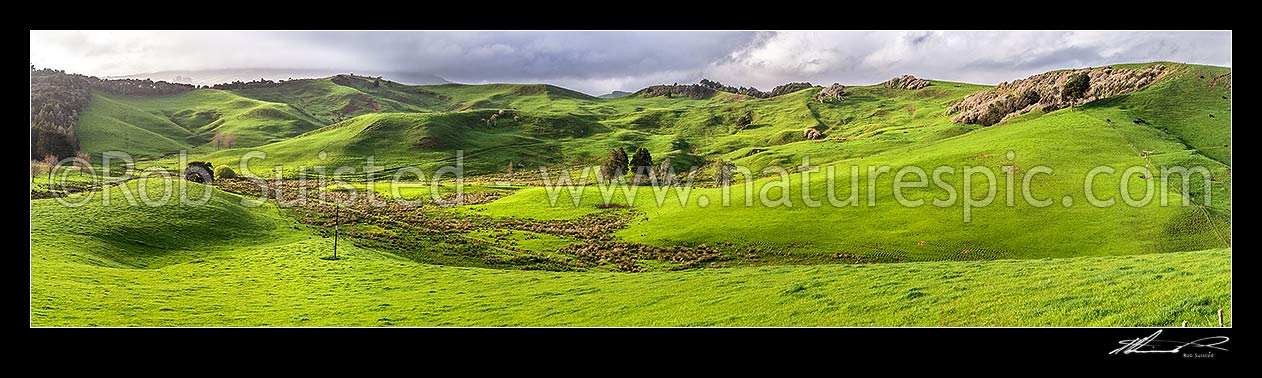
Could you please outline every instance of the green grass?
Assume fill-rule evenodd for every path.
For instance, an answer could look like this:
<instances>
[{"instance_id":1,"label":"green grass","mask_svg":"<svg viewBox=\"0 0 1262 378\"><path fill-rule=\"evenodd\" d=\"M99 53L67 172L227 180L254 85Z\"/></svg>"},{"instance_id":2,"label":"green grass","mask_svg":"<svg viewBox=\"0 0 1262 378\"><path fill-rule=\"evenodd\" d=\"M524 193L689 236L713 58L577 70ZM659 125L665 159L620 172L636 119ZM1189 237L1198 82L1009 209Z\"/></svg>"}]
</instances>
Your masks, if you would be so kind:
<instances>
[{"instance_id":1,"label":"green grass","mask_svg":"<svg viewBox=\"0 0 1262 378\"><path fill-rule=\"evenodd\" d=\"M1214 78L1230 73L1230 68L1195 65L1179 65L1163 79L1146 90L1095 102L1082 107L1089 115L1101 120L1110 120L1113 127L1139 152L1150 151L1150 160L1154 166L1166 165L1199 166L1205 167L1213 173L1212 198L1207 207L1216 213L1229 217L1231 206L1230 186L1231 170L1231 92L1227 87L1231 81L1227 79L1220 80L1216 86L1211 86ZM1191 187L1197 203L1205 204L1201 182L1196 182ZM1145 120L1144 124L1132 123L1137 119Z\"/></svg>"},{"instance_id":2,"label":"green grass","mask_svg":"<svg viewBox=\"0 0 1262 378\"><path fill-rule=\"evenodd\" d=\"M192 158L236 169L249 149L267 153L249 164L253 174L271 178L273 165L292 178L304 167L359 166L346 180L362 181L365 159L372 157L377 180L400 177L407 183L397 196L408 200L430 196L433 176L462 150L466 175L496 174L466 185L465 191L506 195L489 203L432 210L423 216L518 218L560 222L597 214L633 217L609 241L666 246L722 245L730 251L711 268L626 274L583 268L570 273L444 266L440 264L479 266L482 256L461 255L456 249L512 258L547 256L582 240L539 232L475 227L414 236L427 244L420 250L376 250L366 239L344 239L339 248L343 260L327 262L331 241L270 203L248 208L239 196L216 191L208 207L59 206L54 200L32 200L32 324L39 325L507 325L1174 326L1183 320L1208 327L1216 309L1230 310L1231 227L1230 90L1208 83L1231 69L1166 63L1172 72L1143 91L1048 113L1032 112L991 127L953 124L943 112L953 103L986 86L936 81L920 91L851 86L843 103L816 103L814 88L764 100L723 93L705 99L624 97L605 101L554 86L508 84L411 86L368 78L295 80L270 88L231 91L201 90L164 97L96 96L79 127L85 151L123 150L147 158L137 165L179 169L173 150L192 149ZM511 161L518 173L592 166L617 147L645 149L681 170L724 158L755 170L732 188L731 206L721 206L722 188L695 187L684 204L668 189L658 207L652 187L638 187L632 210L601 210L602 192L589 186L576 207L563 187L552 205L546 187L498 184ZM959 198L951 207L900 207L891 193L894 173L903 166L956 168L941 179L960 196L963 166L990 167L998 178L994 203L971 211L968 223ZM1146 166L1205 166L1212 174L1209 201L1197 177L1188 190L1169 184L1171 206L1160 205L1160 186L1149 204L1133 208L1122 203L1121 171ZM797 167L806 156L817 169L805 183L821 207L804 206L800 171L791 174L788 189L771 189L769 198L791 197L792 207L765 207L753 192L754 206L745 206L744 182L759 186L778 180L757 172L767 166ZM860 165L858 207L827 206L825 169L835 167L838 199L849 197L852 165ZM1049 207L1033 207L1021 198L1022 177L1039 165L1054 169L1031 184L1034 196L1053 200ZM1082 182L1089 169L1112 167L1092 188L1096 196L1118 201L1109 208L1088 205ZM929 187L904 190L908 199L930 201L948 196L930 177ZM216 150L206 143L216 131L239 135L238 148ZM894 170L876 177L875 207L868 207L867 166L887 166ZM1015 165L1014 206L1007 206L1003 165ZM358 223L349 229L368 235L405 231ZM389 185L354 183L356 189L391 195ZM1148 180L1132 176L1129 194L1139 197ZM114 197L139 188L131 183L108 190ZM822 131L823 140L804 140L806 127ZM610 201L625 204L627 195L615 188ZM403 166L421 167L423 178L397 168ZM738 128L737 120L748 113L753 122ZM451 194L451 182L443 182L438 194ZM756 251L743 258L732 249ZM496 123L483 121L504 111ZM846 264L857 255L866 263Z\"/></svg>"},{"instance_id":3,"label":"green grass","mask_svg":"<svg viewBox=\"0 0 1262 378\"><path fill-rule=\"evenodd\" d=\"M1198 326L1211 326L1217 309L1226 309L1230 323L1230 250L1110 257L972 262L753 267L633 274L589 272L569 273L446 267L420 264L343 242L338 262L319 259L330 254L330 241L281 216L270 206L245 208L233 194L216 193L211 207L116 208L95 204L79 208L63 208L51 200L32 201L31 320L33 326L260 326L512 325L751 326L1173 326L1185 319ZM146 218L146 226L126 222ZM176 236L203 235L200 239Z\"/></svg>"},{"instance_id":4,"label":"green grass","mask_svg":"<svg viewBox=\"0 0 1262 378\"><path fill-rule=\"evenodd\" d=\"M1120 173L1129 166L1143 165L1143 160L1134 155L1123 137L1107 124L1077 111L1065 110L1038 118L985 129L915 150L915 154L893 151L840 164L834 182L837 199L846 199L851 191L849 166L860 166L858 206L806 208L801 193L801 174L790 175L789 196L794 207L766 207L753 190L753 206L745 207L746 189L739 185L732 187L730 206L721 206L722 189L693 188L687 206L681 206L673 189L665 192L663 207L657 205L651 187L638 187L635 206L644 213L643 219L617 234L627 240L656 244L733 242L739 244L811 255L827 255L839 252L861 254L896 254L912 259L945 259L964 250L989 250L1010 258L1037 258L1181 251L1225 247L1230 239L1228 218L1216 214L1207 222L1198 206L1180 207L1182 193L1170 191L1170 206L1160 206L1160 192L1154 192L1154 201L1140 208L1125 205L1119 195ZM957 199L955 206L940 208L928 203L935 198L946 198L948 193L931 182L929 188L905 190L906 199L923 199L927 203L914 209L897 204L892 192L894 172L905 166L922 167L927 173L940 166L954 167L956 173L941 178L961 196L963 166L986 166L996 172L996 198L991 206L971 211L972 222L964 223L962 201ZM568 190L558 190L557 207L549 204L547 188L526 188L495 202L471 208L485 215L547 219L566 219L597 212L593 205L604 201L596 187L587 187L580 206L574 206ZM1006 206L1007 185L1001 166L1012 163L1026 171L1039 165L1051 167L1055 174L1037 176L1030 186L1036 198L1053 198L1053 206L1035 207L1023 200L1020 185L1025 174L1014 175L1013 207ZM1114 206L1099 209L1088 204L1082 187L1087 171L1097 166L1113 166L1117 174L1100 176L1092 192L1100 199L1115 198ZM822 166L808 180L813 200L827 201L826 167ZM892 172L877 176L875 207L868 207L868 166L891 165ZM1129 185L1133 198L1140 198L1146 181L1134 176ZM620 189L612 197L614 203L627 203ZM1076 204L1066 209L1060 201L1070 195ZM781 188L768 191L768 199L781 198ZM755 181L755 190L779 178ZM702 196L713 205L703 208L697 205ZM1016 150L1016 159L1009 163L1004 154Z\"/></svg>"},{"instance_id":5,"label":"green grass","mask_svg":"<svg viewBox=\"0 0 1262 378\"><path fill-rule=\"evenodd\" d=\"M278 141L318 128L323 125L314 118L285 104L260 101L242 97L227 91L203 89L174 95L160 96L121 96L96 94L80 123L82 150L96 156L105 151L123 151L138 157L155 157L178 152L182 149L213 150L211 139L217 133L236 136L234 147L250 147Z\"/></svg>"},{"instance_id":6,"label":"green grass","mask_svg":"<svg viewBox=\"0 0 1262 378\"><path fill-rule=\"evenodd\" d=\"M658 159L667 158L680 170L700 167L715 159L729 159L758 170L769 165L791 163L808 154L818 161L834 161L864 156L898 147L921 145L968 132L973 127L955 125L942 113L952 102L985 86L937 81L929 88L913 91L868 87L849 87L850 97L839 105L814 102L815 88L769 99L756 99L722 93L707 99L653 98L625 97L606 101L553 86L516 84L411 86L385 82L377 88L360 78L345 87L326 80L295 80L277 87L235 91L242 96L270 101L280 101L322 120L332 109L345 107L349 98L366 98L381 105L378 111L355 105L354 118L300 136L256 148L269 154L257 162L295 172L302 166L341 164L363 165L368 157L387 169L411 164L431 172L454 162L457 150L462 150L467 174L504 173L510 161L519 169L599 164L611 148L648 148ZM216 163L237 165L246 150L234 149L195 156ZM801 136L805 128L822 129L827 141L807 141ZM746 114L754 115L750 125L738 128L737 119ZM483 121L502 109L507 113L494 124ZM326 151L327 160L319 160L319 151Z\"/></svg>"}]
</instances>

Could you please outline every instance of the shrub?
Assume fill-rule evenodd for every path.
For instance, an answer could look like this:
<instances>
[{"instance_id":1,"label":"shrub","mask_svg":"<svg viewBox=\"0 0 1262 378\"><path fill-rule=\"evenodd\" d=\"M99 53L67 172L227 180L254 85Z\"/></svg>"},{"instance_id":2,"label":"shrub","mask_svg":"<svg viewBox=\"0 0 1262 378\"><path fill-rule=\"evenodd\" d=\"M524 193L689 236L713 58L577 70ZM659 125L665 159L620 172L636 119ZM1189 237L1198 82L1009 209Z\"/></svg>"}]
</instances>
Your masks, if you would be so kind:
<instances>
[{"instance_id":1,"label":"shrub","mask_svg":"<svg viewBox=\"0 0 1262 378\"><path fill-rule=\"evenodd\" d=\"M1062 97L1069 99L1080 98L1084 96L1090 87L1090 77L1085 73L1079 73L1074 75L1068 80L1066 82L1062 91Z\"/></svg>"},{"instance_id":2,"label":"shrub","mask_svg":"<svg viewBox=\"0 0 1262 378\"><path fill-rule=\"evenodd\" d=\"M735 123L738 129L743 129L752 123L752 114L746 113L737 119Z\"/></svg>"},{"instance_id":3,"label":"shrub","mask_svg":"<svg viewBox=\"0 0 1262 378\"><path fill-rule=\"evenodd\" d=\"M214 176L223 179L233 179L237 178L236 172L227 166L221 166L216 168Z\"/></svg>"},{"instance_id":4,"label":"shrub","mask_svg":"<svg viewBox=\"0 0 1262 378\"><path fill-rule=\"evenodd\" d=\"M208 162L193 161L195 162L189 162L184 172L186 180L208 184L212 182L214 177L213 165Z\"/></svg>"},{"instance_id":5,"label":"shrub","mask_svg":"<svg viewBox=\"0 0 1262 378\"><path fill-rule=\"evenodd\" d=\"M1041 100L1041 95L1036 91L1031 89L1024 92L1022 96L1025 102L1030 104L1037 103Z\"/></svg>"}]
</instances>

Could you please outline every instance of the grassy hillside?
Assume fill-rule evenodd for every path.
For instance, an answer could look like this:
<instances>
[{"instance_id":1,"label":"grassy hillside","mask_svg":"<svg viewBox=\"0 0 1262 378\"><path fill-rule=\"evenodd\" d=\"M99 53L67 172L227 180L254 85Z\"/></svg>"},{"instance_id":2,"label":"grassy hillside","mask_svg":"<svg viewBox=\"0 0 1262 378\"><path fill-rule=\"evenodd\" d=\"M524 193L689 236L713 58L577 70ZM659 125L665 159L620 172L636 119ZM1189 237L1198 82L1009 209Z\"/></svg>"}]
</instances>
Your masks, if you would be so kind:
<instances>
[{"instance_id":1,"label":"grassy hillside","mask_svg":"<svg viewBox=\"0 0 1262 378\"><path fill-rule=\"evenodd\" d=\"M1231 229L1230 68L1165 63L1169 73L1144 90L1048 113L1035 111L989 127L951 123L946 108L986 86L937 81L920 90L848 86L844 102L816 102L817 87L762 100L723 92L703 99L630 96L604 100L550 85L407 85L348 75L228 91L198 90L168 97L95 96L79 128L85 151L123 150L147 158L138 165L180 169L170 152L191 148L193 158L236 169L249 151L264 152L267 158L250 161L252 173L271 178L273 165L293 178L301 167L362 166L369 157L387 178L403 166L418 166L429 176L462 153L466 175L479 182L467 188L482 203L460 206L399 207L361 212L341 225L340 261L319 259L331 253L327 205L288 210L215 190L208 207L130 207L118 202L124 191L139 192L136 182L106 190L117 202L66 209L52 200L32 200L32 322L36 325L592 325L1137 326L1210 325L1216 309L1230 310ZM710 186L712 167L701 170L707 184L683 189L635 187L632 195L616 189L610 199L632 209L597 208L603 193L588 186L576 207L566 187L555 193L526 180L501 185L511 161L520 178L542 166L557 169L599 164L611 148L642 148L681 171L726 159L754 171L730 188L730 205L723 205L724 189ZM1159 186L1159 166L1203 166L1213 177L1207 196L1198 175L1185 190L1178 180ZM904 199L926 201L911 207L899 205L892 188L897 169L910 166L929 172L926 188L903 188ZM962 193L964 167L983 167L995 174L995 196L986 206L966 209L962 199L982 200L985 176L974 175L974 193ZM1113 168L1090 187L1096 197L1115 203L1096 208L1086 198L1084 176L1095 167ZM1023 179L1039 166L1053 169L1024 188L1048 205L1036 207L1023 198ZM238 136L236 148L216 149L207 143L215 132ZM785 186L758 191L780 179L762 168L775 166L791 170ZM409 199L428 197L432 188L414 182L399 195ZM1154 176L1121 177L1125 168L1151 166ZM853 178L859 185L853 206L835 207L827 202L850 198ZM626 257L646 273L616 273ZM1152 201L1133 207L1123 197L1142 198L1150 185ZM932 171L941 166L955 170L934 180ZM388 195L389 187L354 186ZM949 197L955 202L941 208L931 202ZM195 198L207 187L188 183ZM892 171L873 175L868 168L882 166ZM823 206L806 205L804 191ZM152 194L163 187L157 183L143 187ZM806 139L808 128L822 137Z\"/></svg>"},{"instance_id":2,"label":"grassy hillside","mask_svg":"<svg viewBox=\"0 0 1262 378\"><path fill-rule=\"evenodd\" d=\"M299 110L284 104L260 101L239 96L227 91L203 89L165 96L123 96L96 94L79 125L81 132L89 136L82 139L82 150L97 155L102 151L119 150L143 157L173 153L181 149L213 150L209 143L216 132L236 137L234 147L252 147L283 140L322 126L317 120Z\"/></svg>"},{"instance_id":3,"label":"grassy hillside","mask_svg":"<svg viewBox=\"0 0 1262 378\"><path fill-rule=\"evenodd\" d=\"M850 88L851 97L839 104L814 102L815 88L769 99L755 99L723 93L705 100L627 97L604 101L552 86L499 84L474 86L454 84L414 87L446 100L451 111L395 112L410 110L386 107L301 136L256 148L269 154L262 164L283 166L291 172L304 165L343 163L362 165L366 157L374 155L375 163L390 168L415 164L430 171L454 161L456 151L462 149L468 174L505 172L510 161L519 169L546 166L598 165L611 148L647 148L658 159L669 159L680 170L703 166L715 159L729 159L756 169L775 164L788 165L809 154L816 162L849 159L899 147L919 145L966 133L974 127L951 124L942 111L953 101L983 87L936 81L933 86L916 91L866 87ZM236 164L244 150L226 150L204 157L217 164ZM823 132L824 140L808 141L802 134L809 127ZM318 159L320 150L332 157ZM315 103L304 98L300 104Z\"/></svg>"},{"instance_id":4,"label":"grassy hillside","mask_svg":"<svg viewBox=\"0 0 1262 378\"><path fill-rule=\"evenodd\" d=\"M232 93L245 97L264 101L287 104L319 120L323 124L331 124L339 120L358 115L379 112L422 112L443 106L441 102L430 96L407 90L407 86L383 80L381 85L373 85L371 79L359 77L341 76L338 82L348 82L352 85L342 85L335 83L333 78L292 80L281 83L274 87L241 89L236 90Z\"/></svg>"},{"instance_id":5,"label":"grassy hillside","mask_svg":"<svg viewBox=\"0 0 1262 378\"><path fill-rule=\"evenodd\" d=\"M807 185L814 200L827 201L828 183L824 174L831 165L838 174L832 185L837 199L846 200L852 192L850 166L858 166L858 206L809 208L802 199L801 174L789 175L788 188L767 190L767 199L791 198L791 207L762 203L758 189L779 179L756 180L753 193L738 185L732 189L731 206L720 206L722 189L693 188L689 202L680 205L676 191L663 190L664 206L658 206L652 188L639 188L634 205L645 215L617 235L627 240L662 245L685 243L727 243L783 253L783 258L805 262L829 262L837 253L898 261L953 260L969 253L1005 258L1032 258L1153 253L1230 247L1230 167L1206 156L1183 139L1155 125L1170 125L1160 114L1201 114L1218 111L1220 91L1209 88L1185 90L1201 79L1192 66L1147 89L1119 99L1110 99L1048 114L1030 114L990 128L952 125L938 117L895 119L890 128L880 129L880 122L829 129L826 141L790 142L760 153L808 151L816 168ZM551 205L545 188L528 188L491 203L470 208L482 215L544 219L569 219L597 212L593 205L603 200L597 188L587 188L579 207L574 206L568 191L558 192L557 206ZM1153 178L1153 200L1137 208L1125 204L1120 187L1123 170L1148 163L1160 178L1159 165L1205 166L1213 178L1210 207L1205 205L1201 176L1193 176L1186 192L1177 174L1166 188L1170 206L1161 206L1161 189ZM906 166L922 167L927 173L940 166L954 167L955 172L941 177L960 197L949 207L937 207L929 202L952 195L930 180L929 187L906 189L906 199L926 201L915 209L898 205L892 189L895 171ZM996 196L990 206L971 212L972 222L964 222L962 171L965 166L989 167L996 176ZM1055 172L1032 181L1031 190L1036 199L1051 199L1050 206L1036 208L1022 198L1022 179L1031 167L1048 166ZM1115 173L1098 176L1092 191L1096 198L1115 201L1111 207L1097 208L1089 204L1082 184L1089 170L1102 166L1113 167ZM1152 124L1129 123L1131 113L1147 109L1132 103L1147 98L1181 98L1158 113L1142 113ZM864 91L882 89L858 88L849 114L871 112L893 118L881 97L863 102ZM876 176L875 207L869 207L868 168L888 165L893 170ZM1150 180L1133 175L1128 184L1130 198L1141 199ZM1221 111L1212 120L1224 119L1228 123L1205 125L1207 135L1230 129L1230 111ZM1005 165L1018 167L1012 186L1006 182ZM874 127L877 135L849 137ZM627 203L621 191L612 196L614 202ZM774 163L794 167L794 160L783 159ZM891 96L902 101L922 95ZM1193 205L1179 206L1186 196ZM1010 189L1014 205L1006 205ZM906 127L924 121L925 127ZM753 207L744 205L751 196ZM972 193L979 200L985 193ZM1009 161L1007 151L1016 153Z\"/></svg>"},{"instance_id":6,"label":"grassy hillside","mask_svg":"<svg viewBox=\"0 0 1262 378\"><path fill-rule=\"evenodd\" d=\"M962 253L988 251L1004 258L1031 258L1180 251L1224 247L1230 243L1229 218L1219 215L1206 216L1199 207L1159 206L1159 200L1135 209L1122 203L1119 192L1120 174L1127 166L1144 163L1111 127L1078 111L1065 110L1035 119L981 130L906 153L900 149L846 162L835 167L834 196L842 201L851 195L850 165L859 166L858 206L808 208L802 199L801 174L791 175L787 192L793 207L769 207L758 200L759 192L751 192L753 207L745 207L747 194L739 184L731 190L731 206L721 207L722 189L693 188L688 204L680 205L675 191L665 190L664 206L657 206L652 188L639 188L635 204L645 214L643 219L617 234L629 240L657 244L726 242L797 254L806 261L827 261L832 254L842 252L876 257L888 255L914 260L950 259ZM956 173L941 178L962 197L962 166L989 166L997 176L997 190L993 205L972 212L973 222L964 223L962 201L941 209L928 202L949 197L946 191L934 185L904 191L906 199L927 201L917 208L900 207L892 193L894 171L877 176L875 207L868 207L868 167L888 164L893 167L915 166L930 171L939 166L955 167ZM550 206L545 188L524 189L498 201L474 207L483 215L541 218L569 218L591 212L602 197L597 189L590 186L577 210L567 191L560 191L556 207ZM1032 191L1037 199L1053 199L1051 207L1035 207L1023 201L1020 188L1014 187L1014 207L1005 206L1007 186L1001 166L1009 164L1028 169L1041 165L1052 167L1056 173L1032 180ZM1092 191L1096 198L1117 200L1115 206L1099 209L1088 204L1081 185L1087 170L1100 165L1115 167L1117 175L1099 177ZM813 200L827 201L826 166L819 166L808 182ZM1132 176L1132 197L1141 199L1146 180ZM770 189L767 199L780 199L782 189ZM1172 190L1170 202L1178 204L1183 194ZM755 181L755 190L778 178ZM1069 195L1076 205L1066 208L1061 201ZM1016 159L1009 162L1004 154L1017 150ZM712 206L700 207L698 201L706 201ZM977 176L978 189L985 178ZM973 197L979 199L985 195L974 192ZM625 201L620 194L613 201Z\"/></svg>"},{"instance_id":7,"label":"grassy hillside","mask_svg":"<svg viewBox=\"0 0 1262 378\"><path fill-rule=\"evenodd\" d=\"M1214 179L1212 196L1207 208L1216 214L1229 216L1231 207L1230 183L1231 179L1231 109L1230 68L1194 65L1179 65L1165 78L1146 90L1099 101L1083 106L1085 112L1099 120L1104 120L1119 132L1132 148L1133 154L1140 155L1146 151L1153 166L1167 165L1200 166L1210 170ZM1192 183L1193 200L1206 206L1201 182Z\"/></svg>"},{"instance_id":8,"label":"grassy hillside","mask_svg":"<svg viewBox=\"0 0 1262 378\"><path fill-rule=\"evenodd\" d=\"M1136 256L970 262L757 267L632 274L590 272L566 273L459 268L419 264L343 242L340 261L321 260L329 253L331 243L298 224L277 216L273 206L243 207L236 196L217 192L212 206L122 209L94 204L80 208L62 208L52 200L32 201L31 321L33 326L150 325L172 326L325 325L360 326L409 325L637 325L958 326L1173 326L1186 319L1194 326L1211 326L1216 309L1226 309L1230 323L1230 250ZM121 226L144 224L143 230L114 230ZM203 235L195 241L168 235Z\"/></svg>"},{"instance_id":9,"label":"grassy hillside","mask_svg":"<svg viewBox=\"0 0 1262 378\"><path fill-rule=\"evenodd\" d=\"M113 98L95 93L91 102L79 123L78 130L81 136L81 151L97 156L106 151L124 151L137 157L152 157L189 149L203 141L201 136L190 130L174 123L168 118L139 110Z\"/></svg>"},{"instance_id":10,"label":"grassy hillside","mask_svg":"<svg viewBox=\"0 0 1262 378\"><path fill-rule=\"evenodd\" d=\"M153 268L186 261L226 247L266 244L282 240L289 234L280 228L289 226L289 221L278 214L275 205L251 202L245 205L242 197L189 182L167 182L172 190L179 190L178 185L184 185L188 198L192 200L207 198L204 206L179 206L177 201L179 194L174 191L168 201L161 201L165 183L155 180L142 188L135 181L110 189L108 204L103 193L96 193L92 201L79 208L67 208L52 200L32 201L32 243L56 249L79 252L57 255L77 264L123 268ZM163 206L146 206L143 198L148 198Z\"/></svg>"}]
</instances>

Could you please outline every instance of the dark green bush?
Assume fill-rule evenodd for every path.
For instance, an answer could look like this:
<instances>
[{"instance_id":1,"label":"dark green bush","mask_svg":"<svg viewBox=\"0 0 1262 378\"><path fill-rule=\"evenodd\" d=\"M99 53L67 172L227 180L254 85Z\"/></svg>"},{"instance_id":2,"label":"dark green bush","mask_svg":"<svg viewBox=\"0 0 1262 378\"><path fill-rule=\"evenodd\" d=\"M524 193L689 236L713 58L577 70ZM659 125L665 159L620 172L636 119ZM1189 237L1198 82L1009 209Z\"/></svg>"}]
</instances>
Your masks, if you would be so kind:
<instances>
[{"instance_id":1,"label":"dark green bush","mask_svg":"<svg viewBox=\"0 0 1262 378\"><path fill-rule=\"evenodd\" d=\"M227 166L219 166L215 171L215 177L222 179L233 179L237 178L236 172Z\"/></svg>"},{"instance_id":2,"label":"dark green bush","mask_svg":"<svg viewBox=\"0 0 1262 378\"><path fill-rule=\"evenodd\" d=\"M1062 97L1069 99L1082 98L1090 88L1089 77L1086 73L1078 73L1071 77L1064 85L1062 92Z\"/></svg>"}]
</instances>

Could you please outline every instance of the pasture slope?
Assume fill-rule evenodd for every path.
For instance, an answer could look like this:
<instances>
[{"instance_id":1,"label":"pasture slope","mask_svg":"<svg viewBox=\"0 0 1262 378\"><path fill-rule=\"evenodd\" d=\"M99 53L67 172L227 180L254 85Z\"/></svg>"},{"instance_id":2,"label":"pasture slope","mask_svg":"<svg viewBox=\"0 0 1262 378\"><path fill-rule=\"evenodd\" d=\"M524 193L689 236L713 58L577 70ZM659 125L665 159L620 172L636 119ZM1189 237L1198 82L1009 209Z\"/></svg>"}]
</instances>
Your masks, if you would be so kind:
<instances>
[{"instance_id":1,"label":"pasture slope","mask_svg":"<svg viewBox=\"0 0 1262 378\"><path fill-rule=\"evenodd\" d=\"M117 202L105 207L99 200L69 211L49 199L32 202L31 323L35 326L458 326L626 325L631 326L1118 326L1171 326L1185 319L1198 326L1212 326L1218 307L1230 311L1230 249L1128 256L962 262L761 266L641 273L523 271L426 265L342 242L339 261L320 260L329 253L331 241L282 215L271 205L244 207L237 196L217 191L210 207L126 207ZM205 235L194 240L185 234Z\"/></svg>"},{"instance_id":2,"label":"pasture slope","mask_svg":"<svg viewBox=\"0 0 1262 378\"><path fill-rule=\"evenodd\" d=\"M414 164L432 172L462 149L467 174L502 174L510 161L525 169L596 164L613 147L643 147L680 169L724 158L757 171L772 165L796 167L806 155L815 169L804 186L823 207L802 204L802 168L789 175L790 186L769 193L794 199L791 207L745 206L744 181L759 185L780 180L774 176L739 177L729 206L717 205L722 189L697 187L682 205L673 190L656 206L651 188L639 187L627 227L613 233L614 240L660 246L724 243L764 251L757 258L733 258L711 268L626 274L593 269L559 272L426 265L349 239L340 245L341 261L321 260L332 249L323 229L301 222L272 203L256 204L215 188L209 207L130 207L117 200L137 183L107 190L116 202L104 206L99 192L87 206L67 208L50 199L32 200L31 269L32 325L490 325L1173 326L1184 320L1209 327L1218 308L1230 312L1231 235L1230 106L1229 68L1164 63L1171 72L1144 90L1044 114L1038 111L989 127L951 123L947 107L986 86L936 81L921 90L850 86L842 103L814 102L817 87L763 100L721 92L705 99L627 96L603 100L553 86L500 84L411 86L350 76L287 82L275 87L228 91L198 90L172 96L138 97L97 95L81 120L84 151L123 150L146 159L139 166L176 164L170 153L187 148L194 158L231 166L249 149L268 153L261 166L279 165L291 176L301 166L374 163L385 168ZM941 177L946 185L960 189L963 166L985 166L1000 174L993 204L972 210L966 223L962 203L940 208L927 203L947 195L938 185L904 190L906 198L928 202L920 207L899 207L892 194L893 172L876 176L875 207L860 189L857 206L829 207L824 172L831 167L839 174L831 183L840 200L850 195L853 164L861 169L853 176L866 185L869 166L955 167L957 173ZM488 203L436 210L498 218L570 220L593 214L623 214L594 207L601 195L589 187L576 208L564 190L553 207L544 187L493 189L512 193ZM1132 175L1128 194L1120 189L1122 171L1131 166L1204 166L1213 177L1207 193L1196 176L1186 190L1176 182L1155 190L1155 200L1138 208L1122 204L1124 193L1138 199L1149 180ZM1004 166L1053 168L1055 174L1038 176L1030 188L1037 198L1053 200L1046 208L1030 205L1003 180ZM1088 170L1103 165L1117 170L1096 180L1094 195L1118 202L1105 209L1087 205L1082 180ZM237 147L217 150L208 141L215 132L238 136ZM1192 206L1160 206L1161 189L1174 204L1186 198ZM890 262L850 264L840 255ZM805 128L821 131L820 140L806 140ZM1014 206L1005 206L1008 188L1017 195ZM538 241L545 250L567 240Z\"/></svg>"}]
</instances>

